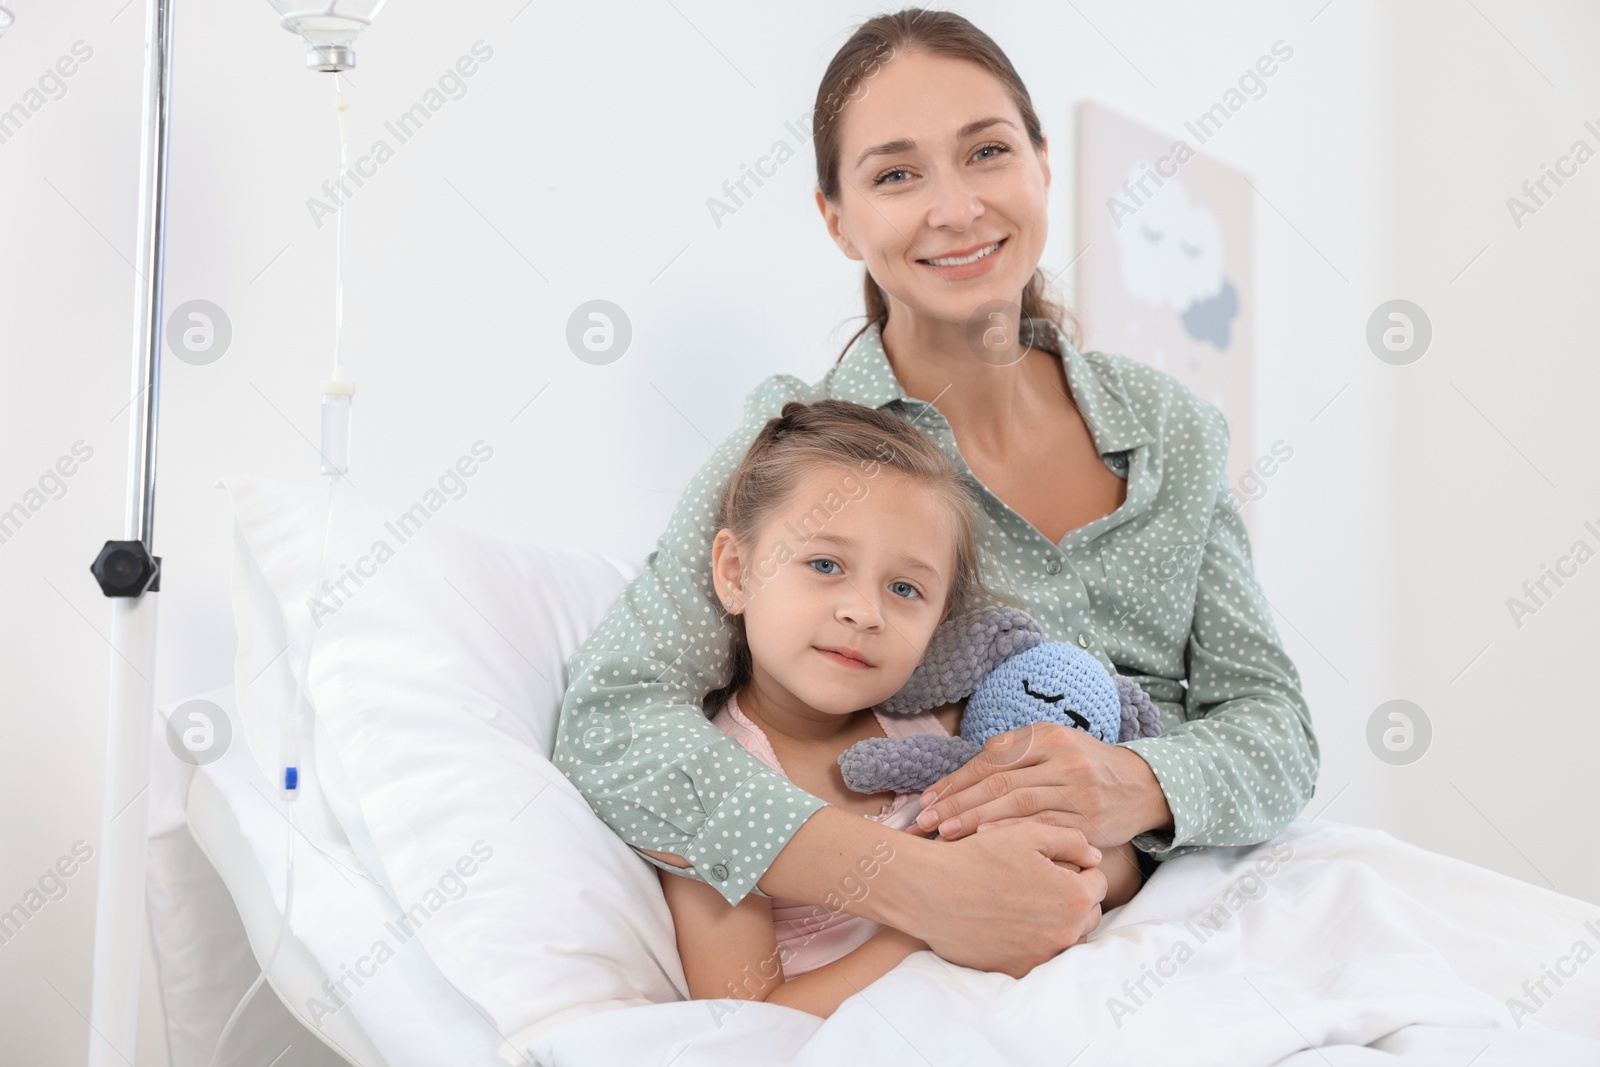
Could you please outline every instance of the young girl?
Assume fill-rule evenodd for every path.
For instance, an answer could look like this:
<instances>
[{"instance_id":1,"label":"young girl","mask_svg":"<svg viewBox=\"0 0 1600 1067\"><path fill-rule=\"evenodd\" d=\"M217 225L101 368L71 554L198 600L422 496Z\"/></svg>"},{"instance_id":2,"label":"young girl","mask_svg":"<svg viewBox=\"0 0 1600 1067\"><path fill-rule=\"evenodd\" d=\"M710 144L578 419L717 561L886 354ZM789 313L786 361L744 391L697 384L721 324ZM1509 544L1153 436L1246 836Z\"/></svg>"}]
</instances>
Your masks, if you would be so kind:
<instances>
[{"instance_id":1,"label":"young girl","mask_svg":"<svg viewBox=\"0 0 1600 1067\"><path fill-rule=\"evenodd\" d=\"M769 766L829 803L901 831L917 833L918 794L855 794L845 787L837 760L846 748L864 738L959 731L959 708L910 716L882 716L872 709L901 688L924 655L935 626L953 612L968 610L989 593L978 578L977 503L952 463L932 441L889 413L827 398L810 405L791 402L761 430L724 491L712 553L714 584L731 627L734 668L731 683L704 698L713 723ZM881 841L874 855L861 858L828 907L750 893L735 907L703 882L659 871L692 997L760 999L827 1017L845 1000L927 944L917 938L842 910L846 900L859 900L882 864L894 862L893 844Z\"/></svg>"}]
</instances>

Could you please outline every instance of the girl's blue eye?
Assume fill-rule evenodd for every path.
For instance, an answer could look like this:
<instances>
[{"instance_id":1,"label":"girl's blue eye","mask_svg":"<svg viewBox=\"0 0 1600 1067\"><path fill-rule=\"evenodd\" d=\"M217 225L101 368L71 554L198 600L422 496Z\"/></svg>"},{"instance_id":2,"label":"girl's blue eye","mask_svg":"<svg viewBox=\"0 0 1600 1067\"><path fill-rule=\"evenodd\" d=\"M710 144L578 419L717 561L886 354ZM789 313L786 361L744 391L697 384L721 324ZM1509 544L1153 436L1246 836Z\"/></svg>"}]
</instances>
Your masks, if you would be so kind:
<instances>
[{"instance_id":1,"label":"girl's blue eye","mask_svg":"<svg viewBox=\"0 0 1600 1067\"><path fill-rule=\"evenodd\" d=\"M831 571L820 569L824 567L838 568L839 564L835 560L824 558L818 558L806 562L809 566L813 567L816 573L832 576L842 572L836 569ZM921 592L911 583L903 581L898 581L890 584L891 590L897 590L901 587L908 592L896 594L905 599L922 596Z\"/></svg>"}]
</instances>

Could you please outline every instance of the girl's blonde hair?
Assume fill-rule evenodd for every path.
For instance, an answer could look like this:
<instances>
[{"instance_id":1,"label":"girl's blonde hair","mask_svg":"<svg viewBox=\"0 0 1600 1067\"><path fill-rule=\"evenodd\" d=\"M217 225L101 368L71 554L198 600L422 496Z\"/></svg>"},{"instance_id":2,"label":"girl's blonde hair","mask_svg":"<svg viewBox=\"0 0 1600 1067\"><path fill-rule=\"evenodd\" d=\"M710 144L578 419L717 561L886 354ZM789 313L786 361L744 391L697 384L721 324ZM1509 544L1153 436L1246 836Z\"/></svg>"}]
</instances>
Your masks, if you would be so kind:
<instances>
[{"instance_id":1,"label":"girl's blonde hair","mask_svg":"<svg viewBox=\"0 0 1600 1067\"><path fill-rule=\"evenodd\" d=\"M955 524L955 562L944 605L954 616L985 600L1009 600L994 593L981 579L977 530L982 514L978 501L953 463L933 441L890 413L830 397L810 404L792 401L764 425L722 491L716 529L728 528L743 551L753 551L765 521L787 503L806 475L824 466L871 478L884 468L916 481L938 495L948 506ZM723 611L732 640L733 676L727 685L706 695L701 706L710 715L751 679L751 657L743 615ZM747 589L752 575L748 558L740 560ZM826 521L828 511L820 502L813 512Z\"/></svg>"}]
</instances>

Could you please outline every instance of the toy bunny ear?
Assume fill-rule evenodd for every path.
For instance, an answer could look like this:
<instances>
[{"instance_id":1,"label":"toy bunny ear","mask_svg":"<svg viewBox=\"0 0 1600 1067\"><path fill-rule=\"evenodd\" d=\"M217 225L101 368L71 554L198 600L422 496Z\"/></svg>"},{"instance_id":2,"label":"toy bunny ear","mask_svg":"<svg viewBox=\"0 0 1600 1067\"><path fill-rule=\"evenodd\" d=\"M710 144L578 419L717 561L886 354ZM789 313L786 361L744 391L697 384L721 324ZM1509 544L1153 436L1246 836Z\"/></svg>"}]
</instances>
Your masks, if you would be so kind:
<instances>
[{"instance_id":1,"label":"toy bunny ear","mask_svg":"<svg viewBox=\"0 0 1600 1067\"><path fill-rule=\"evenodd\" d=\"M1121 706L1121 728L1119 743L1146 737L1161 736L1163 726L1159 713L1147 693L1133 679L1114 674L1113 679L1119 695Z\"/></svg>"},{"instance_id":2,"label":"toy bunny ear","mask_svg":"<svg viewBox=\"0 0 1600 1067\"><path fill-rule=\"evenodd\" d=\"M946 705L971 695L983 678L1008 657L1045 642L1043 630L1027 612L1011 607L988 607L949 618L935 629L926 653L901 690L878 705L883 712L893 714L915 713Z\"/></svg>"},{"instance_id":3,"label":"toy bunny ear","mask_svg":"<svg viewBox=\"0 0 1600 1067\"><path fill-rule=\"evenodd\" d=\"M928 734L906 736L863 739L845 750L838 758L842 776L848 788L855 792L870 794L887 791L919 793L962 766L982 750L982 745L959 737Z\"/></svg>"}]
</instances>

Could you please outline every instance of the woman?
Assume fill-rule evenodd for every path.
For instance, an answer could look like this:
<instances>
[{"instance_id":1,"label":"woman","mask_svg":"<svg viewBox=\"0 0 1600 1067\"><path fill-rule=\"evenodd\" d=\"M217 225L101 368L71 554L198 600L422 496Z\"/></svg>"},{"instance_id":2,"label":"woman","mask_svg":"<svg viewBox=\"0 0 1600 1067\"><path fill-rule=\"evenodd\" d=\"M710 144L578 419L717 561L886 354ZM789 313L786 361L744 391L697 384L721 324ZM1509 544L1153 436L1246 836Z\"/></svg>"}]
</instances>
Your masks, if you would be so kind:
<instances>
[{"instance_id":1,"label":"woman","mask_svg":"<svg viewBox=\"0 0 1600 1067\"><path fill-rule=\"evenodd\" d=\"M922 939L949 961L1019 976L1088 935L1105 909L1129 900L1155 862L1208 846L1258 844L1289 824L1312 795L1320 758L1307 707L1253 575L1248 539L1226 483L1227 425L1220 412L1162 373L1120 356L1077 352L1069 320L1047 299L1039 262L1047 235L1048 146L1024 85L995 43L958 15L912 9L865 22L833 59L819 88L813 122L818 206L841 252L865 263L867 325L818 384L774 375L747 398L744 421L690 483L643 572L573 659L554 758L611 828L660 868L713 885L734 906L753 890L864 916ZM700 700L730 680L724 609L711 586L709 559L719 491L760 428L788 402L830 396L893 412L936 441L976 484L989 521L982 543L985 584L1026 604L1052 640L1073 641L1145 686L1163 715L1164 735L1112 747L1076 730L1047 726L1005 734L924 796L927 838L887 829L799 790L709 723Z\"/></svg>"}]
</instances>

